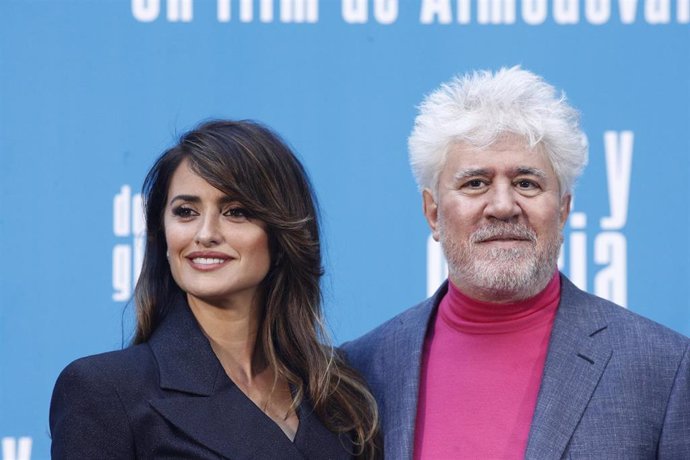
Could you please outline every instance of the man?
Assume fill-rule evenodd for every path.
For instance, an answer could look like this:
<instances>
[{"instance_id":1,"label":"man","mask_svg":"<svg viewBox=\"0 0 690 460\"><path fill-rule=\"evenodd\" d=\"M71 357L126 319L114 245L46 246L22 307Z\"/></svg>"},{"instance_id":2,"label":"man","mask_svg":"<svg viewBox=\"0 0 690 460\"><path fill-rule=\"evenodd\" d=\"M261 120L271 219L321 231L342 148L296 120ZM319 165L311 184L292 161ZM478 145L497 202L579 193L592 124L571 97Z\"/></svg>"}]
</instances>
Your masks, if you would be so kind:
<instances>
[{"instance_id":1,"label":"man","mask_svg":"<svg viewBox=\"0 0 690 460\"><path fill-rule=\"evenodd\" d=\"M660 458L690 458L690 340L607 301L581 291L556 269L563 229L570 210L572 186L586 163L588 149L575 112L553 88L534 74L516 67L458 77L424 99L409 142L411 165L422 193L424 213L434 238L441 243L449 268L449 279L431 298L408 310L358 340L343 346L349 360L364 374L380 406L386 459L520 458L539 459L580 458L621 459Z\"/></svg>"}]
</instances>

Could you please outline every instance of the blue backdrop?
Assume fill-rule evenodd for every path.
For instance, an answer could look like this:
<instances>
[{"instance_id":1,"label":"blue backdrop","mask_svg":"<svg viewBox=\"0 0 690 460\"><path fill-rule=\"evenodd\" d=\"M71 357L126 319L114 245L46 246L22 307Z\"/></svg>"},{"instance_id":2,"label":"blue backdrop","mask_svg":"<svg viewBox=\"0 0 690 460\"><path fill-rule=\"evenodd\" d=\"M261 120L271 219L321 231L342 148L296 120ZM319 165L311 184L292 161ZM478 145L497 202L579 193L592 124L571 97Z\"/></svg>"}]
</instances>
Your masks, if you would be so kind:
<instances>
[{"instance_id":1,"label":"blue backdrop","mask_svg":"<svg viewBox=\"0 0 690 460\"><path fill-rule=\"evenodd\" d=\"M406 143L420 98L456 73L519 64L565 90L572 104L581 109L590 144L590 163L576 190L574 213L566 230L561 268L581 286L688 335L690 331L689 273L690 73L690 0L205 0L64 0L60 1L0 0L0 196L4 199L0 221L0 394L0 431L3 459L49 458L48 408L52 387L61 368L77 357L119 348L131 338L132 306L128 305L140 255L141 222L137 195L145 172L176 135L211 117L251 118L263 121L281 133L300 155L311 175L321 203L325 236L325 309L336 344L357 336L423 298L439 281L443 271L421 212L421 201L408 167Z\"/></svg>"}]
</instances>

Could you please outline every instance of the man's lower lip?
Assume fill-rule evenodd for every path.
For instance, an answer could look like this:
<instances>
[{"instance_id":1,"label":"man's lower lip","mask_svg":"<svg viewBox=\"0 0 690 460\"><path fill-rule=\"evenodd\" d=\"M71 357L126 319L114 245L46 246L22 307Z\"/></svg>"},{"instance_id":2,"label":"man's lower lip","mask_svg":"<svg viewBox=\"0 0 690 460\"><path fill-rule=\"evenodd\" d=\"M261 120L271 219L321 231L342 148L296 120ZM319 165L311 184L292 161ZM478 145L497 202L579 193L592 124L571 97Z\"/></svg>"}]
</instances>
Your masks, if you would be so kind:
<instances>
[{"instance_id":1,"label":"man's lower lip","mask_svg":"<svg viewBox=\"0 0 690 460\"><path fill-rule=\"evenodd\" d=\"M527 243L531 243L530 242L529 240L522 240L508 239L502 240L497 239L493 240L485 240L478 243L481 244L491 244L512 245Z\"/></svg>"},{"instance_id":2,"label":"man's lower lip","mask_svg":"<svg viewBox=\"0 0 690 460\"><path fill-rule=\"evenodd\" d=\"M528 240L522 239L492 239L490 240L484 240L480 242L528 242Z\"/></svg>"}]
</instances>

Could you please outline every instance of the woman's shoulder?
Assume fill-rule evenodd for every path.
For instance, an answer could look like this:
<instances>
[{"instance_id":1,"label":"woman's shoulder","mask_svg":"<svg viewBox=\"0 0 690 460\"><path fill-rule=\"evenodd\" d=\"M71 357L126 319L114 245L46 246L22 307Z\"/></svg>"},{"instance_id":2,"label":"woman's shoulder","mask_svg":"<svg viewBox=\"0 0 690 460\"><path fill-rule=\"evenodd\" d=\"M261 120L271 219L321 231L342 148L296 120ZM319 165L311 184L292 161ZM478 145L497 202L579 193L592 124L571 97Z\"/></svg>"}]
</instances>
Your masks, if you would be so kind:
<instances>
[{"instance_id":1,"label":"woman's shoulder","mask_svg":"<svg viewBox=\"0 0 690 460\"><path fill-rule=\"evenodd\" d=\"M120 383L129 384L145 381L150 377L154 377L157 373L154 358L147 344L142 344L119 350L80 358L67 365L58 377L57 384L80 387L93 385L104 384L117 387Z\"/></svg>"},{"instance_id":2,"label":"woman's shoulder","mask_svg":"<svg viewBox=\"0 0 690 460\"><path fill-rule=\"evenodd\" d=\"M130 423L132 411L153 392L158 382L154 359L147 345L138 345L123 350L95 355L75 360L62 371L54 387L50 411L50 423L52 440L52 458L128 458L133 456L133 437Z\"/></svg>"}]
</instances>

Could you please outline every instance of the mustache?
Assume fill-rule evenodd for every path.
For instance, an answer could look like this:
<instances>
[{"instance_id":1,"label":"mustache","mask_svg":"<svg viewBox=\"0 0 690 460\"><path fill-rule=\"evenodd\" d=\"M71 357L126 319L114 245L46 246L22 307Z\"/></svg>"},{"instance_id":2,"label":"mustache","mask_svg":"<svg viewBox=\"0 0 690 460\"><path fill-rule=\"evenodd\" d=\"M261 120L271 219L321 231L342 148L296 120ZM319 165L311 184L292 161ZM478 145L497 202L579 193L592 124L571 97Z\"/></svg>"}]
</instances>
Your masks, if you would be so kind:
<instances>
[{"instance_id":1,"label":"mustache","mask_svg":"<svg viewBox=\"0 0 690 460\"><path fill-rule=\"evenodd\" d=\"M537 239L536 233L530 228L523 224L518 223L514 224L501 223L499 224L493 224L477 229L470 237L470 243L480 243L486 241L497 239L505 239L526 240L535 243Z\"/></svg>"}]
</instances>

